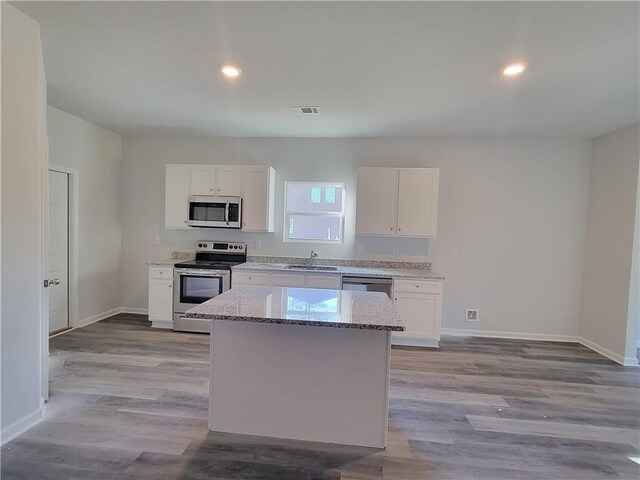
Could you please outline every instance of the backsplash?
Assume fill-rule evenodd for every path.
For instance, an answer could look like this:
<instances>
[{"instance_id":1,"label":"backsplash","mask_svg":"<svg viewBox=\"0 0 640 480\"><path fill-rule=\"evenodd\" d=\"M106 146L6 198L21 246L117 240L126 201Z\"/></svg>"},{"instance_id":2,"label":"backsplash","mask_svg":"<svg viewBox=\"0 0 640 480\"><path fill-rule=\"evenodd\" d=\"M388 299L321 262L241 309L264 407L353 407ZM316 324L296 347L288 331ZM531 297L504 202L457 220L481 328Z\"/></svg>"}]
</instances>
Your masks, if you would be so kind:
<instances>
[{"instance_id":1,"label":"backsplash","mask_svg":"<svg viewBox=\"0 0 640 480\"><path fill-rule=\"evenodd\" d=\"M316 258L314 264L319 265L330 265L350 267L375 268L417 269L431 270L431 262L409 262L387 261L362 260L340 259L334 259ZM286 257L264 256L248 256L246 261L257 263L269 263L310 265L310 259L301 257Z\"/></svg>"},{"instance_id":2,"label":"backsplash","mask_svg":"<svg viewBox=\"0 0 640 480\"><path fill-rule=\"evenodd\" d=\"M171 259L176 260L191 260L195 258L195 252L181 251L173 251L171 255Z\"/></svg>"}]
</instances>

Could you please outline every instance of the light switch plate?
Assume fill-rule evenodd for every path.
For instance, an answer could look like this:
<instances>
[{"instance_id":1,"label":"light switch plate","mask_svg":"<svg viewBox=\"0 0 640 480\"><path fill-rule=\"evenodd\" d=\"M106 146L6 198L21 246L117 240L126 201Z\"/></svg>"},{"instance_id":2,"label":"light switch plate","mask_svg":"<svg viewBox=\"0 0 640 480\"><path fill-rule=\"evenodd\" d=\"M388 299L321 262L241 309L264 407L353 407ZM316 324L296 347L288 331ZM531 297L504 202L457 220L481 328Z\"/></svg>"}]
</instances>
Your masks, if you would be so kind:
<instances>
[{"instance_id":1,"label":"light switch plate","mask_svg":"<svg viewBox=\"0 0 640 480\"><path fill-rule=\"evenodd\" d=\"M479 310L477 309L466 309L466 321L471 322L475 322L479 321Z\"/></svg>"}]
</instances>

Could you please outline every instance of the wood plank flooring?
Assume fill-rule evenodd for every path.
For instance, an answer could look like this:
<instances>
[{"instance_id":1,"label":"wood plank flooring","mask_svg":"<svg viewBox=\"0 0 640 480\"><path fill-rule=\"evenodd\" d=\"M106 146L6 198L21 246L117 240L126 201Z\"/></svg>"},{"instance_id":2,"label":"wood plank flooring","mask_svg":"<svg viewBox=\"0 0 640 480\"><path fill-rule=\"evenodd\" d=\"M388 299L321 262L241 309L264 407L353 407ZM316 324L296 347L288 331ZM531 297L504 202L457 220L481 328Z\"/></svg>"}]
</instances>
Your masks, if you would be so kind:
<instances>
[{"instance_id":1,"label":"wood plank flooring","mask_svg":"<svg viewBox=\"0 0 640 480\"><path fill-rule=\"evenodd\" d=\"M344 480L383 479L410 480L443 479L559 479L640 478L639 452L640 434L640 369L624 368L579 345L528 341L445 337L439 350L393 348L389 421L389 447L384 451L207 432L208 358L209 336L152 330L143 316L123 314L51 339L51 398L46 407L46 420L1 449L1 480L18 479L159 479L321 479Z\"/></svg>"}]
</instances>

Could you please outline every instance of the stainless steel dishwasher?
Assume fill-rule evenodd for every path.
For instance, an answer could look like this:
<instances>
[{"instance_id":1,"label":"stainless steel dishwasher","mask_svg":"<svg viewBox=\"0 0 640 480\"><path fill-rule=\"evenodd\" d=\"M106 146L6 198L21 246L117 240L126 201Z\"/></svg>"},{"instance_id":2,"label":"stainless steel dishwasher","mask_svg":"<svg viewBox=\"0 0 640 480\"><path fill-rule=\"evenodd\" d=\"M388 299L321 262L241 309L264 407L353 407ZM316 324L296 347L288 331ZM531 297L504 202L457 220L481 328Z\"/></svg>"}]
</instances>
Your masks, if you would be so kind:
<instances>
[{"instance_id":1,"label":"stainless steel dishwasher","mask_svg":"<svg viewBox=\"0 0 640 480\"><path fill-rule=\"evenodd\" d=\"M370 278L366 277L362 277L342 276L342 290L364 291L381 292L386 293L391 299L392 282L392 278L380 278L374 277Z\"/></svg>"}]
</instances>

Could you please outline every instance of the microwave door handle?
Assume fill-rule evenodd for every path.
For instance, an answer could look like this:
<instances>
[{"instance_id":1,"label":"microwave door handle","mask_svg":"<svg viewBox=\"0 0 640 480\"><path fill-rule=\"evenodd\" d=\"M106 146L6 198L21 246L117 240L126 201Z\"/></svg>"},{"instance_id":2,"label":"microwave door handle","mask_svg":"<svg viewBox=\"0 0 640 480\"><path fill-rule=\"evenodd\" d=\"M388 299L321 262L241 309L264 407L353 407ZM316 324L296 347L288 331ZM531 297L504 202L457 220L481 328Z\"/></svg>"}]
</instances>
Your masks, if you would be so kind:
<instances>
[{"instance_id":1,"label":"microwave door handle","mask_svg":"<svg viewBox=\"0 0 640 480\"><path fill-rule=\"evenodd\" d=\"M225 220L227 227L229 224L229 201L227 200L225 207Z\"/></svg>"}]
</instances>

